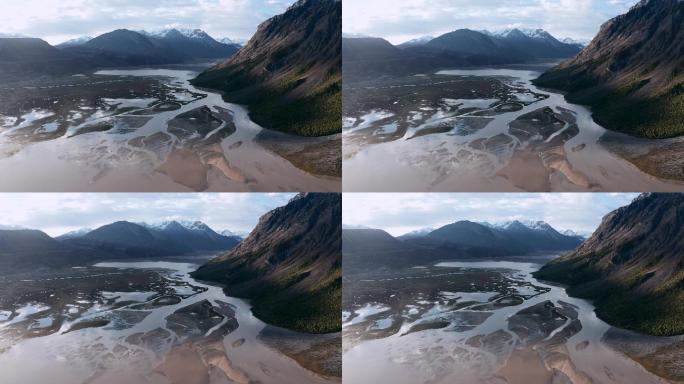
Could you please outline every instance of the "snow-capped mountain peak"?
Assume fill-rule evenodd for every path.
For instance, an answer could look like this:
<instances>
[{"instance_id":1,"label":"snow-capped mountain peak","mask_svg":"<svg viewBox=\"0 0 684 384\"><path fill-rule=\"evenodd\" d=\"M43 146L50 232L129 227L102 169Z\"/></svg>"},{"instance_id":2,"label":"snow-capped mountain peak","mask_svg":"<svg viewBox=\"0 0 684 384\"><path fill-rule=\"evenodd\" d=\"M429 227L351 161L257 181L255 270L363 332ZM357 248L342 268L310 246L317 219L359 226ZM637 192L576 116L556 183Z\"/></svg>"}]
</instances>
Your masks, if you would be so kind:
<instances>
[{"instance_id":1,"label":"snow-capped mountain peak","mask_svg":"<svg viewBox=\"0 0 684 384\"><path fill-rule=\"evenodd\" d=\"M78 238L83 236L92 231L92 229L90 228L79 228L81 229L74 230L63 234L57 237L60 239L69 239Z\"/></svg>"},{"instance_id":2,"label":"snow-capped mountain peak","mask_svg":"<svg viewBox=\"0 0 684 384\"><path fill-rule=\"evenodd\" d=\"M547 223L543 221L527 220L513 220L511 221L499 222L495 223L483 222L479 223L481 224L494 229L508 229L518 227L525 227L529 229L536 230L543 230L541 231L553 230L553 228Z\"/></svg>"},{"instance_id":3,"label":"snow-capped mountain peak","mask_svg":"<svg viewBox=\"0 0 684 384\"><path fill-rule=\"evenodd\" d=\"M147 31L143 30L138 32L149 37L160 38L164 38L171 35L178 34L188 38L201 40L208 39L213 39L206 32L200 29L182 28L171 28L167 29L152 31Z\"/></svg>"},{"instance_id":4,"label":"snow-capped mountain peak","mask_svg":"<svg viewBox=\"0 0 684 384\"><path fill-rule=\"evenodd\" d=\"M428 43L430 41L434 39L434 37L432 36L422 36L402 43L403 46L415 46L424 45Z\"/></svg>"},{"instance_id":5,"label":"snow-capped mountain peak","mask_svg":"<svg viewBox=\"0 0 684 384\"><path fill-rule=\"evenodd\" d=\"M68 40L60 44L59 43L59 47L68 47L79 46L84 44L93 39L91 36L82 36L80 37Z\"/></svg>"},{"instance_id":6,"label":"snow-capped mountain peak","mask_svg":"<svg viewBox=\"0 0 684 384\"><path fill-rule=\"evenodd\" d=\"M562 234L566 236L575 237L579 237L583 238L587 237L587 236L583 234L576 231L569 229L565 229L567 230L558 231Z\"/></svg>"},{"instance_id":7,"label":"snow-capped mountain peak","mask_svg":"<svg viewBox=\"0 0 684 384\"><path fill-rule=\"evenodd\" d=\"M202 232L209 231L213 231L210 227L201 221L177 220L170 220L166 221L159 222L153 223L138 223L147 228L155 230L164 230L170 227L175 226L180 226L186 229L193 231L198 231Z\"/></svg>"},{"instance_id":8,"label":"snow-capped mountain peak","mask_svg":"<svg viewBox=\"0 0 684 384\"><path fill-rule=\"evenodd\" d=\"M418 238L427 236L427 235L435 230L436 229L431 227L427 227L425 228L417 229L404 234L405 235L399 236L402 238Z\"/></svg>"},{"instance_id":9,"label":"snow-capped mountain peak","mask_svg":"<svg viewBox=\"0 0 684 384\"><path fill-rule=\"evenodd\" d=\"M504 38L519 35L525 36L534 39L548 39L554 37L546 31L542 29L520 28L511 28L508 29L493 31L484 30L479 32L481 32L488 35L494 37Z\"/></svg>"}]
</instances>

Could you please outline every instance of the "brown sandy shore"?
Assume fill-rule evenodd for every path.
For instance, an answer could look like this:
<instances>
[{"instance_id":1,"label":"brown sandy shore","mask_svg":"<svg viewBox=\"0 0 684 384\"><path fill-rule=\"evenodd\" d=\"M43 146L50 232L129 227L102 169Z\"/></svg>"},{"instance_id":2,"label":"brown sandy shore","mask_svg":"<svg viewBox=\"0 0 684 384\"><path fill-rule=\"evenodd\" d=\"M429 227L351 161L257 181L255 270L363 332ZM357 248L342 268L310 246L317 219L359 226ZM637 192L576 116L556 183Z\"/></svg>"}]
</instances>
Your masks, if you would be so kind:
<instances>
[{"instance_id":1,"label":"brown sandy shore","mask_svg":"<svg viewBox=\"0 0 684 384\"><path fill-rule=\"evenodd\" d=\"M684 383L684 335L668 337L658 337L639 334L631 331L615 328L611 328L604 336L603 341L612 348L622 353L637 362L649 371L674 383Z\"/></svg>"},{"instance_id":2,"label":"brown sandy shore","mask_svg":"<svg viewBox=\"0 0 684 384\"><path fill-rule=\"evenodd\" d=\"M625 159L642 171L660 178L670 180L684 182L684 138L662 139L658 140L638 138L619 133L609 131L604 134L599 141L601 145L613 153Z\"/></svg>"},{"instance_id":3,"label":"brown sandy shore","mask_svg":"<svg viewBox=\"0 0 684 384\"><path fill-rule=\"evenodd\" d=\"M222 335L185 341L181 344L173 346L165 356L162 363L153 371L162 375L173 384L204 384L223 383L225 378L230 383L248 384L252 382L246 373L234 365L230 358L230 354L225 347ZM276 327L268 326L259 335L260 340L272 348L287 356L303 367L316 375L334 382L341 382L341 345L340 334L314 335L307 335L293 332ZM232 348L239 348L245 340L239 340L233 343ZM266 367L262 367L265 373L269 374Z\"/></svg>"}]
</instances>

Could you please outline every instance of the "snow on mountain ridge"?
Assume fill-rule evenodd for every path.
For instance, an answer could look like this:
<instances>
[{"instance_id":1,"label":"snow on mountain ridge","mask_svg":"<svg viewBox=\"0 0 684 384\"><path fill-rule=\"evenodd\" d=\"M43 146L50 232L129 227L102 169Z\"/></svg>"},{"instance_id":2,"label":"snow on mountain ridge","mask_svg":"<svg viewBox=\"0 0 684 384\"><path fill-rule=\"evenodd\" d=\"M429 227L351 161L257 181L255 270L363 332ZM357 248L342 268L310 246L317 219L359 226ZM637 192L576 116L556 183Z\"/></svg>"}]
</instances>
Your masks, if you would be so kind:
<instances>
[{"instance_id":1,"label":"snow on mountain ridge","mask_svg":"<svg viewBox=\"0 0 684 384\"><path fill-rule=\"evenodd\" d=\"M521 28L508 28L510 29L498 30L494 31L482 30L480 32L493 37L505 38L517 31L528 37L535 39L548 39L550 38L555 39L552 35L543 29Z\"/></svg>"},{"instance_id":2,"label":"snow on mountain ridge","mask_svg":"<svg viewBox=\"0 0 684 384\"><path fill-rule=\"evenodd\" d=\"M497 229L507 229L514 225L518 224L534 230L541 230L545 231L550 230L555 230L554 228L544 221L532 220L511 220L513 221L498 222L494 223L484 222L479 223L490 228Z\"/></svg>"},{"instance_id":3,"label":"snow on mountain ridge","mask_svg":"<svg viewBox=\"0 0 684 384\"><path fill-rule=\"evenodd\" d=\"M61 239L69 239L81 237L92 231L92 228L81 228L71 231L70 231L59 236L57 236Z\"/></svg>"},{"instance_id":4,"label":"snow on mountain ridge","mask_svg":"<svg viewBox=\"0 0 684 384\"><path fill-rule=\"evenodd\" d=\"M201 221L181 220L169 220L165 221L151 223L147 223L143 222L138 224L150 229L157 230L163 230L175 223L189 230L194 231L198 231L202 232L209 231L216 232L210 227Z\"/></svg>"}]
</instances>

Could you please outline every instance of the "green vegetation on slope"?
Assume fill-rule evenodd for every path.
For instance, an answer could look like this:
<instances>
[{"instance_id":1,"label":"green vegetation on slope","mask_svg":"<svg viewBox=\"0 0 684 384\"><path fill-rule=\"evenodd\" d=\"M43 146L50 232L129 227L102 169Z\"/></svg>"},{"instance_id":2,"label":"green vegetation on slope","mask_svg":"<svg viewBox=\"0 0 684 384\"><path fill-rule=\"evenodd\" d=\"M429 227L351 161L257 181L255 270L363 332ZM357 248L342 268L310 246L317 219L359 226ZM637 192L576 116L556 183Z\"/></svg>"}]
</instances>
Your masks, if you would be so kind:
<instances>
[{"instance_id":1,"label":"green vegetation on slope","mask_svg":"<svg viewBox=\"0 0 684 384\"><path fill-rule=\"evenodd\" d=\"M247 76L229 71L219 71L205 72L193 81L194 85L220 90L228 93L223 96L227 101L249 105L250 118L255 122L263 127L301 136L324 136L341 132L341 79L335 79L321 85L311 92L302 97L293 97L287 94L301 84L302 79L294 77L289 78L277 86L270 86L266 85L245 95L230 92L246 88L259 79L250 80Z\"/></svg>"},{"instance_id":2,"label":"green vegetation on slope","mask_svg":"<svg viewBox=\"0 0 684 384\"><path fill-rule=\"evenodd\" d=\"M569 285L567 290L569 295L592 300L598 316L609 324L641 333L659 336L667 336L684 334L684 273L680 273L667 284L652 292L642 292L636 288L653 274L651 269L636 268L627 276L622 276L618 279L605 277L588 259L580 260L575 259L552 262L534 274L537 278Z\"/></svg>"},{"instance_id":3,"label":"green vegetation on slope","mask_svg":"<svg viewBox=\"0 0 684 384\"><path fill-rule=\"evenodd\" d=\"M250 117L259 125L288 133L306 136L321 136L339 133L341 129L341 85L339 81L327 86L313 94L301 99L296 100L291 103L285 103L278 97L277 92L272 96L265 95L257 103L250 105Z\"/></svg>"},{"instance_id":4,"label":"green vegetation on slope","mask_svg":"<svg viewBox=\"0 0 684 384\"><path fill-rule=\"evenodd\" d=\"M285 300L280 297L266 293L252 299L253 309L254 314L265 322L294 330L310 333L325 333L341 331L341 307L342 293L341 280L337 280L334 284L328 286L311 294L294 295Z\"/></svg>"},{"instance_id":5,"label":"green vegetation on slope","mask_svg":"<svg viewBox=\"0 0 684 384\"><path fill-rule=\"evenodd\" d=\"M234 265L228 266L207 264L190 275L201 280L218 282L225 285L227 294L238 297L249 299L254 314L264 322L296 331L311 333L327 333L341 331L341 279L338 274L334 274L332 278L320 285L305 292L287 292L292 287L309 273L305 271L289 271L288 275L277 279L263 280L257 273L250 271L246 265L238 266Z\"/></svg>"},{"instance_id":6,"label":"green vegetation on slope","mask_svg":"<svg viewBox=\"0 0 684 384\"><path fill-rule=\"evenodd\" d=\"M684 134L684 84L680 83L670 88L668 92L652 96L634 95L639 89L648 84L647 80L634 79L630 82L619 87L606 86L591 88L597 81L587 76L579 76L570 82L565 76L568 70L561 70L557 73L549 72L533 82L539 86L569 91L565 98L571 103L587 105L592 108L594 120L605 128L635 136L651 138L665 138L678 136Z\"/></svg>"}]
</instances>

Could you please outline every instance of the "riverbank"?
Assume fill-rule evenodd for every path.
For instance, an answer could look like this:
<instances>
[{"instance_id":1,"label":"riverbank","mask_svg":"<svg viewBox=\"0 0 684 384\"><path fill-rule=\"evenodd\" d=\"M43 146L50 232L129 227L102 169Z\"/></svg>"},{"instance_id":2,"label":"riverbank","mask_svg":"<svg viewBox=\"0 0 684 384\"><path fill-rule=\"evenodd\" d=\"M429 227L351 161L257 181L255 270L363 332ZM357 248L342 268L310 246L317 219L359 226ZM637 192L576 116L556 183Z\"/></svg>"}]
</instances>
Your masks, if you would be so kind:
<instances>
[{"instance_id":1,"label":"riverbank","mask_svg":"<svg viewBox=\"0 0 684 384\"><path fill-rule=\"evenodd\" d=\"M639 364L644 360L634 360L604 341L604 336L612 327L597 318L589 302L568 296L563 288L538 281L530 275L542 264L511 260L500 261L447 262L399 271L345 276L343 339L343 365L351 382L370 383L384 377L399 383L447 383L456 380L463 383L495 382L502 377L510 383L545 383L552 377L574 383L606 382L637 383L663 383L662 379ZM409 285L411 290L401 288Z\"/></svg>"},{"instance_id":2,"label":"riverbank","mask_svg":"<svg viewBox=\"0 0 684 384\"><path fill-rule=\"evenodd\" d=\"M34 272L2 277L4 287L0 294L0 333L2 341L0 363L4 378L14 382L38 382L39 378L49 377L57 384L80 382L116 384L144 379L154 383L212 383L227 379L240 383L259 381L265 383L330 383L339 379L323 377L335 369L323 367L316 361L321 355L320 341L302 335L297 348L275 348L274 344L298 339L296 334L272 334L268 342L261 339L268 326L253 316L248 303L225 295L221 287L203 284L189 277L189 273L198 266L193 262L174 259L170 261L100 263L96 265L53 271ZM26 365L40 363L29 369ZM69 364L60 363L66 358Z\"/></svg>"},{"instance_id":3,"label":"riverbank","mask_svg":"<svg viewBox=\"0 0 684 384\"><path fill-rule=\"evenodd\" d=\"M587 108L566 102L562 94L535 87L531 81L539 75L539 67L517 68L500 68L444 70L431 74L369 80L346 85L344 92L343 154L344 189L348 191L530 191L678 191L684 187L675 170L680 157L655 156L657 151L635 160L614 148L632 143L625 136L613 138L610 146L604 145L602 137L610 133L594 122ZM663 141L651 140L638 144L644 148L660 147ZM521 176L532 173L532 179Z\"/></svg>"}]
</instances>

